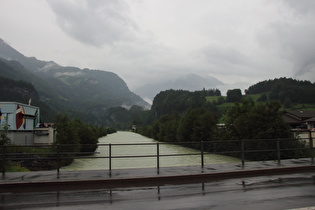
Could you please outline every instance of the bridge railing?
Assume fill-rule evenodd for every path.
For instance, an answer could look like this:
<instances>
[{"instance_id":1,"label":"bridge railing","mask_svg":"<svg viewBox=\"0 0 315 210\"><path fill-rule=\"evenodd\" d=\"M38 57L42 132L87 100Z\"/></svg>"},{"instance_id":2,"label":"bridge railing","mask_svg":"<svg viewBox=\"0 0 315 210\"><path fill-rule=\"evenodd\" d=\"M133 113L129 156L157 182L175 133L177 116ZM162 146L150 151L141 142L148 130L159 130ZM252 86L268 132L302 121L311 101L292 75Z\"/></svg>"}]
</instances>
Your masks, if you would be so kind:
<instances>
[{"instance_id":1,"label":"bridge railing","mask_svg":"<svg viewBox=\"0 0 315 210\"><path fill-rule=\"evenodd\" d=\"M260 160L261 154L264 153L265 160L275 160L280 164L282 159L291 158L303 158L307 157L311 158L311 163L314 164L314 147L312 138L300 139L292 138L294 139L260 139L248 140L244 139L240 140L209 141L189 142L163 142L149 143L117 144L110 144L84 145L87 146L98 146L98 148L106 148L106 154L96 155L91 155L91 153L77 152L71 152L71 148L79 145L62 144L64 145L38 145L28 146L6 145L0 146L0 166L3 177L7 171L6 166L11 162L22 163L30 168L43 168L57 171L57 176L59 179L60 170L61 166L66 164L65 162L71 163L73 159L81 159L90 158L105 159L108 161L107 168L104 167L104 170L108 170L110 176L115 166L113 160L122 158L126 159L141 158L155 158L157 173L160 173L160 167L164 167L160 160L165 157L200 156L200 165L202 169L205 165L205 155L210 154L216 154L230 156L239 158L243 168L247 160ZM196 152L181 154L162 153L160 147L164 144L176 144L197 149ZM131 151L133 147L140 146L150 146L156 148L149 154L116 154L117 147L127 146ZM304 146L300 147L295 147L302 144L295 144L297 141L304 142ZM304 154L301 157L298 153ZM261 144L262 150L258 144Z\"/></svg>"}]
</instances>

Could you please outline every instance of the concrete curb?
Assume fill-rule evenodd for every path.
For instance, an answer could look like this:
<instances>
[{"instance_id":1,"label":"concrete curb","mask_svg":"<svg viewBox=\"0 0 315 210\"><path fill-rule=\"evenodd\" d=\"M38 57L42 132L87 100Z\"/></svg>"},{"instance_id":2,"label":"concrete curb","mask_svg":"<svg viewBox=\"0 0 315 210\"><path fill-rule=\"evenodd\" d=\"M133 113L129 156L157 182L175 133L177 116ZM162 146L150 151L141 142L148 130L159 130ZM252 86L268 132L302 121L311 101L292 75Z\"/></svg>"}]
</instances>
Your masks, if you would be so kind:
<instances>
[{"instance_id":1,"label":"concrete curb","mask_svg":"<svg viewBox=\"0 0 315 210\"><path fill-rule=\"evenodd\" d=\"M177 184L200 183L226 179L247 177L275 175L282 174L287 174L309 172L315 171L315 165L308 166L286 167L277 168L245 170L224 172L204 173L196 174L159 176L159 175L148 177L122 178L110 178L98 180L68 180L46 181L29 182L9 183L0 183L0 192L15 192L54 191L86 190L91 189L107 189L131 187L156 186L159 186L171 184Z\"/></svg>"}]
</instances>

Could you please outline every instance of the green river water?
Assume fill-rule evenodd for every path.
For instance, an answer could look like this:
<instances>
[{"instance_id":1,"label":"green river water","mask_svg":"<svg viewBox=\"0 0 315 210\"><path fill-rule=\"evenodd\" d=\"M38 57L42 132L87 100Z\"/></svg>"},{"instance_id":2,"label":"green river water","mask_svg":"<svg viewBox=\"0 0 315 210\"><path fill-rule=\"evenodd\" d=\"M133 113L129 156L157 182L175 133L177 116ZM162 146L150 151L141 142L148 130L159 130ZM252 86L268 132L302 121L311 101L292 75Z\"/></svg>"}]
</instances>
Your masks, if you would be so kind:
<instances>
[{"instance_id":1,"label":"green river water","mask_svg":"<svg viewBox=\"0 0 315 210\"><path fill-rule=\"evenodd\" d=\"M99 144L112 144L111 152L112 156L120 156L151 155L157 155L157 141L132 132L126 132L121 131L106 136L99 139ZM106 158L94 158L93 157L109 156L109 147L100 145L97 150L95 155L91 156L92 158L76 159L74 161L71 165L62 168L62 170L104 170L109 169L109 160ZM142 157L140 158L112 158L112 169L133 168L152 168L157 167L157 157ZM181 166L201 165L201 155L188 155L186 156L177 156L160 157L159 161L160 163L160 167ZM166 144L160 143L159 150L160 155L167 154L183 154L200 153L200 151L184 147L178 145ZM211 154L204 154L204 164L216 164L240 162L240 160L236 158L221 155ZM156 143L151 145L120 145L123 144L136 144L138 143Z\"/></svg>"}]
</instances>

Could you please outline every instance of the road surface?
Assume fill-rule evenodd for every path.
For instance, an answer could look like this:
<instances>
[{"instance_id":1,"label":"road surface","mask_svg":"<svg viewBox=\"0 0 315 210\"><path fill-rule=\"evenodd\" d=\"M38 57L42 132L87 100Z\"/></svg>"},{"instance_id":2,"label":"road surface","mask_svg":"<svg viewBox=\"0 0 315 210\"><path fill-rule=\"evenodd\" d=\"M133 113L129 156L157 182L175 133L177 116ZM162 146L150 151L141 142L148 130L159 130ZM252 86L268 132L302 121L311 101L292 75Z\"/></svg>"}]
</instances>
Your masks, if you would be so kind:
<instances>
[{"instance_id":1,"label":"road surface","mask_svg":"<svg viewBox=\"0 0 315 210\"><path fill-rule=\"evenodd\" d=\"M268 176L245 178L240 178L193 184L146 187L121 188L112 190L106 189L75 191L34 192L22 193L1 193L1 203L0 208L9 209L104 209L116 210L121 209L136 210L147 209L151 210L160 209L225 209L256 209L254 210L266 209L270 210L277 209L296 209L300 208L315 209L315 172L297 174Z\"/></svg>"}]
</instances>

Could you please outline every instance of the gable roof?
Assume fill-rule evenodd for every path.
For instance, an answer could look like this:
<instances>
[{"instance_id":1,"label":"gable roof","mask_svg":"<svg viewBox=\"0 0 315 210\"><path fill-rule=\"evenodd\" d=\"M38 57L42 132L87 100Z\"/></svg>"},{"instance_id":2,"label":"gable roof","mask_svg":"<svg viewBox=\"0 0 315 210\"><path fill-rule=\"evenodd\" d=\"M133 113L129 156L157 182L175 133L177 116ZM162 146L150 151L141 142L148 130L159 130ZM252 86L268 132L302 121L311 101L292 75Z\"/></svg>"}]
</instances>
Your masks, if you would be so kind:
<instances>
[{"instance_id":1,"label":"gable roof","mask_svg":"<svg viewBox=\"0 0 315 210\"><path fill-rule=\"evenodd\" d=\"M313 110L303 110L305 111L301 110L287 110L283 112L293 116L297 117L301 119L307 119L313 117L315 117L315 111Z\"/></svg>"},{"instance_id":2,"label":"gable roof","mask_svg":"<svg viewBox=\"0 0 315 210\"><path fill-rule=\"evenodd\" d=\"M304 110L306 111L300 110L285 110L283 116L284 121L288 123L296 123L311 122L315 122L315 111L313 110Z\"/></svg>"},{"instance_id":3,"label":"gable roof","mask_svg":"<svg viewBox=\"0 0 315 210\"><path fill-rule=\"evenodd\" d=\"M315 117L312 117L312 118L305 120L305 122L315 122Z\"/></svg>"}]
</instances>

